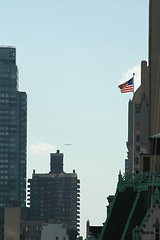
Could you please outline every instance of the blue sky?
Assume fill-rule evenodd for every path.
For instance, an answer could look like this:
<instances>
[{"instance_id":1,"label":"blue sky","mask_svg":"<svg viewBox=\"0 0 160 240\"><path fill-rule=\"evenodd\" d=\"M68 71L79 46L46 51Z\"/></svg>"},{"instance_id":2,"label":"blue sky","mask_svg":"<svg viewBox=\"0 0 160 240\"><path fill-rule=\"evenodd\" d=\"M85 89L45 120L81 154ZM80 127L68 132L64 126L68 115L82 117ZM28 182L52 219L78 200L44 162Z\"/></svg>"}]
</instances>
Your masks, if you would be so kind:
<instances>
[{"instance_id":1,"label":"blue sky","mask_svg":"<svg viewBox=\"0 0 160 240\"><path fill-rule=\"evenodd\" d=\"M127 139L128 111L128 100L133 97L131 93L121 94L117 86L132 76L133 71L136 72L135 80L138 87L140 76L140 66L141 60L148 60L148 0L123 1L95 0L27 0L1 1L0 16L0 45L11 45L17 48L17 63L19 70L19 91L27 91L28 99L28 175L29 179L34 168L37 172L49 172L49 154L57 149L64 153L64 171L71 172L75 169L81 182L81 234L85 236L85 225L88 218L92 225L101 225L105 220L106 214L107 196L114 193L116 188L118 173L120 169L124 172L124 161L127 155L126 143ZM72 143L72 146L65 146L65 143Z\"/></svg>"}]
</instances>

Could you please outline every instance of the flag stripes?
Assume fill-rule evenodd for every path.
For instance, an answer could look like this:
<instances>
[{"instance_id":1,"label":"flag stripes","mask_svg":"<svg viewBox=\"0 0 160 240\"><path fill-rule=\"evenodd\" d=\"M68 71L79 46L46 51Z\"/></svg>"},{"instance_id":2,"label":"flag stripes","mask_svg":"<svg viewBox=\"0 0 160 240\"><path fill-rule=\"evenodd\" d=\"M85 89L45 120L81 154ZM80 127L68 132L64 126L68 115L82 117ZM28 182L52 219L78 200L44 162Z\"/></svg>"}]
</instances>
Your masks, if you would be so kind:
<instances>
[{"instance_id":1,"label":"flag stripes","mask_svg":"<svg viewBox=\"0 0 160 240\"><path fill-rule=\"evenodd\" d=\"M120 88L121 92L121 93L134 92L133 80L133 76L131 79L123 83L118 86Z\"/></svg>"}]
</instances>

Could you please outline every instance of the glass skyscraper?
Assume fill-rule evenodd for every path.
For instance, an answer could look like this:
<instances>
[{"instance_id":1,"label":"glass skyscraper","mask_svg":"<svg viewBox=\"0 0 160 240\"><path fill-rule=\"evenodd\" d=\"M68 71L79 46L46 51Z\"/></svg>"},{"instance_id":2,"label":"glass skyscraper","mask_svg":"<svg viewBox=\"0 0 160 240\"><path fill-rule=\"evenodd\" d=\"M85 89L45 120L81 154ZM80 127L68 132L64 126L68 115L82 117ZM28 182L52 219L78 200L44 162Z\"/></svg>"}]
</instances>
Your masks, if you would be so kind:
<instances>
[{"instance_id":1,"label":"glass skyscraper","mask_svg":"<svg viewBox=\"0 0 160 240\"><path fill-rule=\"evenodd\" d=\"M26 206L26 159L27 129L27 96L25 92L18 91L18 69L16 65L16 49L13 47L0 47L0 207L5 206L7 202L11 200L18 200L21 207Z\"/></svg>"}]
</instances>

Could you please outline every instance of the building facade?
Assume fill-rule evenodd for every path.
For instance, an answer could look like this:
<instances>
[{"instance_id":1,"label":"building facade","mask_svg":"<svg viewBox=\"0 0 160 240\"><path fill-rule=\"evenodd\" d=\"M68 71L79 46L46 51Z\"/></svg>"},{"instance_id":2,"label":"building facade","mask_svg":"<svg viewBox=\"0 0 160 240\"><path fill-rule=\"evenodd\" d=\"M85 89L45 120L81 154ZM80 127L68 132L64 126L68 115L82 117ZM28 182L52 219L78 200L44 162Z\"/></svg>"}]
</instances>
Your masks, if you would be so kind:
<instances>
[{"instance_id":1,"label":"building facade","mask_svg":"<svg viewBox=\"0 0 160 240\"><path fill-rule=\"evenodd\" d=\"M37 220L33 219L35 220L28 218L24 218L23 220L23 215L21 214L22 217L21 222L21 230L20 234L21 238L19 239L24 240L30 240L28 239L33 240L33 239L36 240L41 240L42 223L42 221L41 220Z\"/></svg>"},{"instance_id":2,"label":"building facade","mask_svg":"<svg viewBox=\"0 0 160 240\"><path fill-rule=\"evenodd\" d=\"M80 209L80 198L79 200L80 194L80 181L77 177L77 175L73 169L73 173L65 173L63 170L63 154L58 151L55 153L51 153L50 157L51 161L50 168L50 172L45 174L39 174L34 172L33 170L32 179L29 179L30 206L31 212L32 217L36 217L41 218L44 222L48 222L51 218L53 223L58 224L62 224L63 227L67 229L67 235L69 235L69 239L75 240L77 236L79 229L80 215L79 217Z\"/></svg>"},{"instance_id":3,"label":"building facade","mask_svg":"<svg viewBox=\"0 0 160 240\"><path fill-rule=\"evenodd\" d=\"M21 217L21 212L20 207L5 207L4 222L4 240L20 240L20 233L21 225L20 227Z\"/></svg>"},{"instance_id":4,"label":"building facade","mask_svg":"<svg viewBox=\"0 0 160 240\"><path fill-rule=\"evenodd\" d=\"M148 66L146 61L142 61L141 68L141 85L134 94L133 98L129 103L129 118L128 141L127 145L128 149L129 171L131 173L138 170L138 158L141 153L151 154L151 143L150 139L151 137L160 133L160 70L160 27L159 29L160 21L160 17L159 13L160 7L160 2L157 0L151 0L149 4L149 55Z\"/></svg>"},{"instance_id":5,"label":"building facade","mask_svg":"<svg viewBox=\"0 0 160 240\"><path fill-rule=\"evenodd\" d=\"M13 47L0 47L0 112L0 207L5 206L6 201L11 200L17 200L20 202L20 206L24 207L26 204L26 161L27 121L27 97L25 92L18 91L18 69L16 63L16 49Z\"/></svg>"},{"instance_id":6,"label":"building facade","mask_svg":"<svg viewBox=\"0 0 160 240\"><path fill-rule=\"evenodd\" d=\"M128 124L128 139L127 143L128 153L128 172L131 173L138 170L138 158L140 153L149 153L150 149L149 134L149 100L150 102L149 95L149 73L148 75L149 68L146 61L142 61L141 64L141 85L136 91L132 100L129 101L129 106L128 104L129 109Z\"/></svg>"},{"instance_id":7,"label":"building facade","mask_svg":"<svg viewBox=\"0 0 160 240\"><path fill-rule=\"evenodd\" d=\"M160 179L157 173L152 174L145 172L147 173L131 174L127 174L122 176L120 172L119 179L115 195L111 196L112 200L109 204L107 212L107 217L99 237L94 239L103 240L111 239L118 240L142 240L146 239L150 240L156 240L160 239L160 183Z\"/></svg>"},{"instance_id":8,"label":"building facade","mask_svg":"<svg viewBox=\"0 0 160 240\"><path fill-rule=\"evenodd\" d=\"M150 0L149 22L149 71L150 87L149 91L150 97L150 116L149 114L150 127L149 132L150 136L154 135L160 132L160 80L160 30L159 26L160 22L160 17L159 13L160 9L160 4L159 0Z\"/></svg>"},{"instance_id":9,"label":"building facade","mask_svg":"<svg viewBox=\"0 0 160 240\"><path fill-rule=\"evenodd\" d=\"M52 239L59 240L69 240L69 238L67 234L66 233L66 228L62 227L62 224L58 224L48 223L42 225L41 240L54 240Z\"/></svg>"}]
</instances>

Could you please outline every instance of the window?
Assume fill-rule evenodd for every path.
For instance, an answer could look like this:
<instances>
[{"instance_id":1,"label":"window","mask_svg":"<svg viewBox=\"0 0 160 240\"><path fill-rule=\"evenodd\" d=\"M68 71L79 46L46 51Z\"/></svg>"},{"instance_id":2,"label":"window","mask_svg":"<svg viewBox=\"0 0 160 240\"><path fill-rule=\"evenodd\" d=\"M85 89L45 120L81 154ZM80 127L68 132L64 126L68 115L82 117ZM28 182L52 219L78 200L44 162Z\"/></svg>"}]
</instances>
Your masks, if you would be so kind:
<instances>
[{"instance_id":1,"label":"window","mask_svg":"<svg viewBox=\"0 0 160 240\"><path fill-rule=\"evenodd\" d=\"M150 158L148 157L143 157L143 171L145 172L150 170Z\"/></svg>"},{"instance_id":2,"label":"window","mask_svg":"<svg viewBox=\"0 0 160 240\"><path fill-rule=\"evenodd\" d=\"M33 231L36 231L36 226L33 226Z\"/></svg>"},{"instance_id":3,"label":"window","mask_svg":"<svg viewBox=\"0 0 160 240\"><path fill-rule=\"evenodd\" d=\"M140 142L140 135L136 135L136 142Z\"/></svg>"},{"instance_id":4,"label":"window","mask_svg":"<svg viewBox=\"0 0 160 240\"><path fill-rule=\"evenodd\" d=\"M136 130L140 130L140 123L136 123Z\"/></svg>"},{"instance_id":5,"label":"window","mask_svg":"<svg viewBox=\"0 0 160 240\"><path fill-rule=\"evenodd\" d=\"M38 225L38 231L41 231L42 230L40 225L39 227Z\"/></svg>"},{"instance_id":6,"label":"window","mask_svg":"<svg viewBox=\"0 0 160 240\"><path fill-rule=\"evenodd\" d=\"M140 146L136 146L136 151L139 152L140 150Z\"/></svg>"},{"instance_id":7,"label":"window","mask_svg":"<svg viewBox=\"0 0 160 240\"><path fill-rule=\"evenodd\" d=\"M155 240L160 240L160 233L159 228L155 228Z\"/></svg>"},{"instance_id":8,"label":"window","mask_svg":"<svg viewBox=\"0 0 160 240\"><path fill-rule=\"evenodd\" d=\"M136 113L140 113L141 108L140 104L136 104L135 109L136 107Z\"/></svg>"},{"instance_id":9,"label":"window","mask_svg":"<svg viewBox=\"0 0 160 240\"><path fill-rule=\"evenodd\" d=\"M155 238L153 239L158 240L160 240L160 224L158 219L157 217L155 224L153 224L153 226L155 229L154 234L155 232Z\"/></svg>"}]
</instances>

